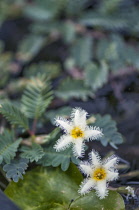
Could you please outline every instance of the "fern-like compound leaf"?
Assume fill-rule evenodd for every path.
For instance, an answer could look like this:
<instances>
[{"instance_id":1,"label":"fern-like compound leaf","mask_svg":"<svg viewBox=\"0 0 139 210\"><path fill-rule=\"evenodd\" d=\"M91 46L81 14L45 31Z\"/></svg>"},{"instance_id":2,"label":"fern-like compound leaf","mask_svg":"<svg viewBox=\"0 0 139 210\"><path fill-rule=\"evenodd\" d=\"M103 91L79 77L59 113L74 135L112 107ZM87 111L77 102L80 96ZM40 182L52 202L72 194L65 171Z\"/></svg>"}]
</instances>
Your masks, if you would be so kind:
<instances>
[{"instance_id":1,"label":"fern-like compound leaf","mask_svg":"<svg viewBox=\"0 0 139 210\"><path fill-rule=\"evenodd\" d=\"M28 67L26 68L25 69L24 73L26 77L37 76L38 74L38 70L40 74L44 74L50 78L52 79L58 77L61 71L61 67L59 63L57 62L40 62L36 64L34 64L34 63Z\"/></svg>"},{"instance_id":2,"label":"fern-like compound leaf","mask_svg":"<svg viewBox=\"0 0 139 210\"><path fill-rule=\"evenodd\" d=\"M64 1L66 0L58 0L60 1L54 0L40 0L42 1L38 0L35 0L32 5L28 5L25 7L24 8L24 14L28 17L34 20L42 22L40 21L47 21L52 18L58 15L59 11L62 9L66 2Z\"/></svg>"},{"instance_id":3,"label":"fern-like compound leaf","mask_svg":"<svg viewBox=\"0 0 139 210\"><path fill-rule=\"evenodd\" d=\"M45 155L41 158L43 159L40 159L38 163L44 166L51 166L56 167L60 165L61 165L61 169L64 171L66 171L69 167L71 161L76 164L80 163L79 162L79 159L75 159L77 158L73 156L73 152L72 152L71 148L67 149L64 151L60 152L56 152L53 148L54 147L50 147L50 148L45 150Z\"/></svg>"},{"instance_id":4,"label":"fern-like compound leaf","mask_svg":"<svg viewBox=\"0 0 139 210\"><path fill-rule=\"evenodd\" d=\"M85 83L87 87L90 87L95 91L99 88L103 86L103 84L107 82L108 76L108 67L105 62L101 62L101 65L99 66L92 62L91 62L87 64L85 68Z\"/></svg>"},{"instance_id":5,"label":"fern-like compound leaf","mask_svg":"<svg viewBox=\"0 0 139 210\"><path fill-rule=\"evenodd\" d=\"M103 146L107 146L108 144L109 143L112 147L116 149L117 147L116 145L123 143L123 138L122 136L117 130L116 122L113 120L112 119L110 115L106 115L102 116L98 114L96 115L94 115L95 121L92 125L97 127L99 126L102 130L104 135L100 138L100 140Z\"/></svg>"},{"instance_id":6,"label":"fern-like compound leaf","mask_svg":"<svg viewBox=\"0 0 139 210\"><path fill-rule=\"evenodd\" d=\"M32 79L31 80L24 92L23 96L22 97L22 110L26 115L28 117L32 119L38 119L45 111L45 110L51 102L53 97L52 98L52 93L51 86L49 81L45 75L39 75L39 76Z\"/></svg>"},{"instance_id":7,"label":"fern-like compound leaf","mask_svg":"<svg viewBox=\"0 0 139 210\"><path fill-rule=\"evenodd\" d=\"M6 130L5 130L3 134L0 134L0 164L4 162L7 163L9 163L15 156L18 148L21 141L21 139L15 141L13 133Z\"/></svg>"},{"instance_id":8,"label":"fern-like compound leaf","mask_svg":"<svg viewBox=\"0 0 139 210\"><path fill-rule=\"evenodd\" d=\"M21 150L22 152L21 157L24 158L29 159L30 162L36 161L36 162L43 157L44 153L43 148L39 145L34 143L31 148L26 147L22 147Z\"/></svg>"},{"instance_id":9,"label":"fern-like compound leaf","mask_svg":"<svg viewBox=\"0 0 139 210\"><path fill-rule=\"evenodd\" d=\"M0 108L0 112L12 125L16 125L17 126L26 129L24 130L28 130L29 126L28 124L28 120L26 116L25 117L24 113L21 112L19 108L18 108L14 105L13 105L9 102L5 102L5 104L4 102Z\"/></svg>"},{"instance_id":10,"label":"fern-like compound leaf","mask_svg":"<svg viewBox=\"0 0 139 210\"><path fill-rule=\"evenodd\" d=\"M89 62L90 62L93 55L92 56L92 52L93 42L92 37L88 36L87 36L83 38L78 38L75 42L73 46L71 48L71 57L74 58L76 66L78 66L82 68L83 67Z\"/></svg>"},{"instance_id":11,"label":"fern-like compound leaf","mask_svg":"<svg viewBox=\"0 0 139 210\"><path fill-rule=\"evenodd\" d=\"M26 159L21 159L17 160L16 161L14 160L10 162L12 163L6 164L4 165L3 169L6 173L6 177L13 180L14 182L18 182L19 179L23 179L23 174L25 174L25 170L27 169L28 165L27 166L28 160Z\"/></svg>"},{"instance_id":12,"label":"fern-like compound leaf","mask_svg":"<svg viewBox=\"0 0 139 210\"><path fill-rule=\"evenodd\" d=\"M88 96L92 97L93 95L92 91L89 88L85 87L85 86L82 80L76 80L68 78L66 78L66 79L62 81L62 82L59 86L57 91L55 91L56 96L61 98L66 101L67 100L69 100L71 98L75 98L85 100L83 101L87 100Z\"/></svg>"}]
</instances>

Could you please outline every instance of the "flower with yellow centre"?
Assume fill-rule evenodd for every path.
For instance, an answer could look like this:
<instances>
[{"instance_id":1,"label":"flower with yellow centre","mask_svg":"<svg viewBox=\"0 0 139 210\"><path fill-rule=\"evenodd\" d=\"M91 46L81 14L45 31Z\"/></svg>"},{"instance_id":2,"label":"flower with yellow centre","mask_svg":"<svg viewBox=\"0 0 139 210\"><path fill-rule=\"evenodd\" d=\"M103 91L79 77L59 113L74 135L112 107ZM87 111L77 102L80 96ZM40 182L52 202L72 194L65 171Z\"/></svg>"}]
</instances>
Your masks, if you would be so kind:
<instances>
[{"instance_id":1,"label":"flower with yellow centre","mask_svg":"<svg viewBox=\"0 0 139 210\"><path fill-rule=\"evenodd\" d=\"M79 192L82 196L83 195L87 193L92 189L95 189L97 194L100 199L106 198L104 197L108 195L108 187L107 189L108 183L109 181L116 180L118 177L118 173L116 169L115 168L116 163L117 165L118 158L114 156L113 156L102 162L100 160L99 154L94 151L93 150L90 154L90 162L92 163L86 162L82 162L79 167L80 169L87 177L82 183L80 187Z\"/></svg>"},{"instance_id":2,"label":"flower with yellow centre","mask_svg":"<svg viewBox=\"0 0 139 210\"><path fill-rule=\"evenodd\" d=\"M103 135L101 130L99 129L101 128L91 127L87 126L86 119L87 112L84 110L80 108L74 108L71 115L71 121L67 121L66 119L62 118L57 118L56 121L56 125L62 128L65 132L65 134L61 136L61 137L57 142L54 147L56 150L57 151L65 150L68 147L72 144L73 146L73 150L74 154L76 157L80 157L83 155L84 149L85 144L83 143L87 140L94 140L99 138Z\"/></svg>"}]
</instances>

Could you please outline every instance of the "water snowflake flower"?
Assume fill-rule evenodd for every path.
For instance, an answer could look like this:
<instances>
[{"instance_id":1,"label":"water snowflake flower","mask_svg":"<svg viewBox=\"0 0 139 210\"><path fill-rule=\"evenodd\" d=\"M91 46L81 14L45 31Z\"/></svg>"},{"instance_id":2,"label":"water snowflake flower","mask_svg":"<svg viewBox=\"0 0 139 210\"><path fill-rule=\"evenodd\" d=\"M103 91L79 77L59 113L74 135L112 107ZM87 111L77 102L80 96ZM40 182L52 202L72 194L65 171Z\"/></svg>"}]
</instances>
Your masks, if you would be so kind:
<instances>
[{"instance_id":1,"label":"water snowflake flower","mask_svg":"<svg viewBox=\"0 0 139 210\"><path fill-rule=\"evenodd\" d=\"M129 186L128 187L124 188L128 190L127 198L127 200L129 196L135 197L135 193L133 188Z\"/></svg>"},{"instance_id":2,"label":"water snowflake flower","mask_svg":"<svg viewBox=\"0 0 139 210\"><path fill-rule=\"evenodd\" d=\"M60 117L56 118L56 125L60 127L60 128L64 130L65 134L61 136L61 137L57 142L54 147L56 150L57 151L65 150L68 147L72 144L73 146L73 150L74 154L76 157L80 157L83 155L84 151L84 146L85 146L84 142L90 140L94 140L99 138L103 135L101 130L100 128L88 126L87 125L86 119L87 113L86 111L80 108L74 108L71 115L71 121L69 121L65 119Z\"/></svg>"},{"instance_id":3,"label":"water snowflake flower","mask_svg":"<svg viewBox=\"0 0 139 210\"><path fill-rule=\"evenodd\" d=\"M103 162L102 163L100 157L97 152L93 151L92 151L89 156L90 162L81 162L81 165L80 163L79 167L82 173L84 173L87 177L82 183L80 187L79 192L82 196L83 195L89 192L90 192L91 189L95 189L96 191L97 196L101 199L105 198L108 194L108 182L115 180L118 178L118 172L115 168L116 164L117 164L118 158L114 156L112 156Z\"/></svg>"}]
</instances>

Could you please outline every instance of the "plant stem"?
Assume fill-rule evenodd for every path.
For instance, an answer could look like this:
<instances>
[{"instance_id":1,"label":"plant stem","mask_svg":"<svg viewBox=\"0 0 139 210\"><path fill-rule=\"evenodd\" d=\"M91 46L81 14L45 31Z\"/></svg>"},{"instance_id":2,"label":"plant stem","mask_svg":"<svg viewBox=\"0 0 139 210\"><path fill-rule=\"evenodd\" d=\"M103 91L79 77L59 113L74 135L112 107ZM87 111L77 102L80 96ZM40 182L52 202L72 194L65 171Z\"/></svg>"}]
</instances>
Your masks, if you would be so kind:
<instances>
[{"instance_id":1,"label":"plant stem","mask_svg":"<svg viewBox=\"0 0 139 210\"><path fill-rule=\"evenodd\" d=\"M31 133L32 131L32 135L35 135L37 122L37 121L36 117L33 122L32 128Z\"/></svg>"},{"instance_id":2,"label":"plant stem","mask_svg":"<svg viewBox=\"0 0 139 210\"><path fill-rule=\"evenodd\" d=\"M67 210L70 210L70 208L73 202L77 201L81 196L77 197L76 199L72 199L69 205Z\"/></svg>"},{"instance_id":3,"label":"plant stem","mask_svg":"<svg viewBox=\"0 0 139 210\"><path fill-rule=\"evenodd\" d=\"M35 136L36 128L37 123L37 119L35 119L33 120L32 129L27 131L31 137L34 136Z\"/></svg>"}]
</instances>

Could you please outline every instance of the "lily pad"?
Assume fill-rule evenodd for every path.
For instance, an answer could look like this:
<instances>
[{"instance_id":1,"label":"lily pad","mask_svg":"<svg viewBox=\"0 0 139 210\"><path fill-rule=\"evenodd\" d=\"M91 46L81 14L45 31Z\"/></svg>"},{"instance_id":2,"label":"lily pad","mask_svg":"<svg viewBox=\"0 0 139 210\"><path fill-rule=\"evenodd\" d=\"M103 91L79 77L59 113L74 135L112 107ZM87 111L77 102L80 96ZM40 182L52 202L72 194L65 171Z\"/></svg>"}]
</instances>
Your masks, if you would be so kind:
<instances>
[{"instance_id":1,"label":"lily pad","mask_svg":"<svg viewBox=\"0 0 139 210\"><path fill-rule=\"evenodd\" d=\"M105 199L101 200L97 197L94 191L85 196L80 197L77 191L82 180L81 174L74 164L72 164L68 171L64 172L57 168L42 168L40 167L29 172L24 176L24 181L20 181L17 183L11 182L5 191L5 194L18 205L21 209L26 210L50 210L54 209L65 210L69 209L72 210L76 209L77 210L101 210L99 209L108 210L124 210L124 203L122 197L116 192L109 192L109 196Z\"/></svg>"}]
</instances>

